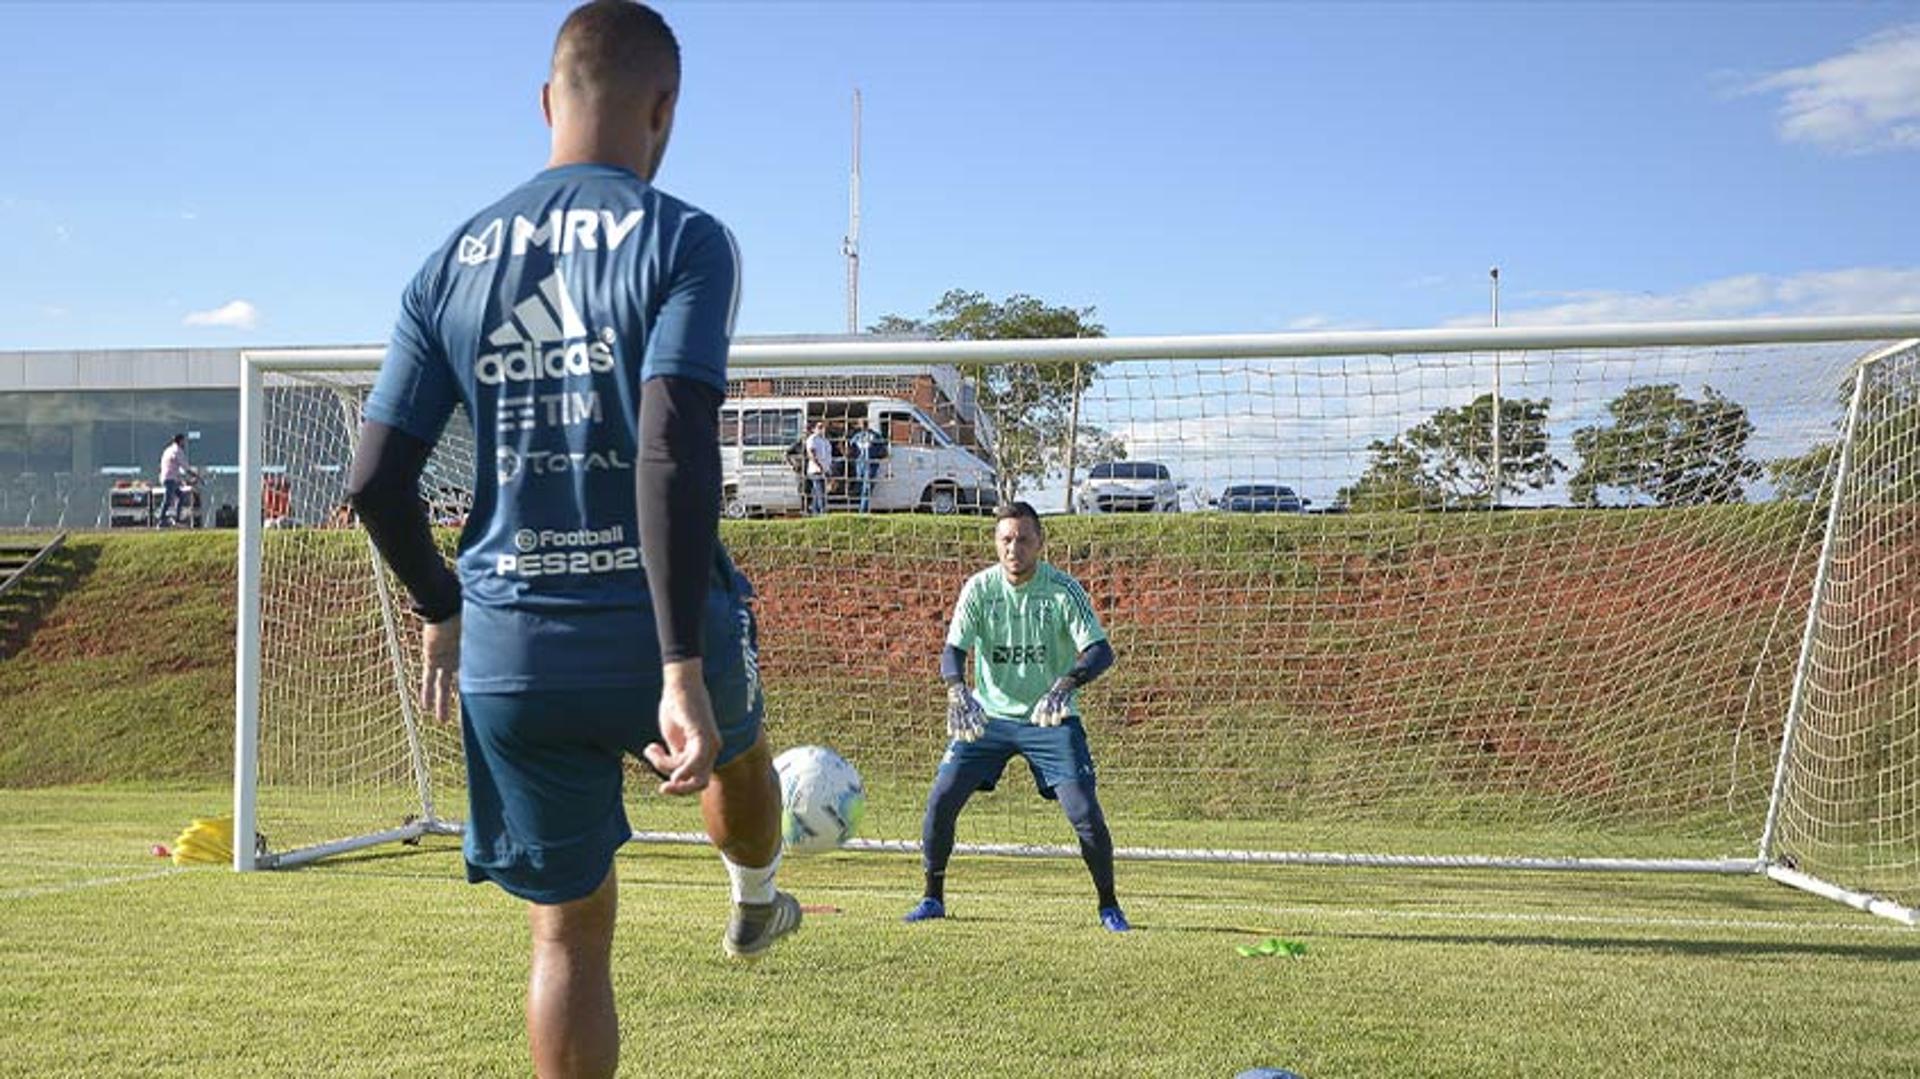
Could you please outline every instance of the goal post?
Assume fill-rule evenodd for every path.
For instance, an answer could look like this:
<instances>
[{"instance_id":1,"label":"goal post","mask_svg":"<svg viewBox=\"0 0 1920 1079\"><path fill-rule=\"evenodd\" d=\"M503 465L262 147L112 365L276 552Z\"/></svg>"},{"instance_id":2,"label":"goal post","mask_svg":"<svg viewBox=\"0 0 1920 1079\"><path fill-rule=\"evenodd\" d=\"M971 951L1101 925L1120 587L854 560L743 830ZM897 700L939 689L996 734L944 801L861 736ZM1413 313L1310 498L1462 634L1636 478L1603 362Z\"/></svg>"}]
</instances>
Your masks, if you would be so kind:
<instances>
[{"instance_id":1,"label":"goal post","mask_svg":"<svg viewBox=\"0 0 1920 1079\"><path fill-rule=\"evenodd\" d=\"M418 633L397 584L345 506L347 476L365 397L379 366L378 350L302 350L266 360L243 354L239 579L237 630L235 810L236 834L257 840L235 842L236 869L284 868L384 843L416 841L427 834L459 834L458 815L443 818L436 803L444 790L460 791L458 735L452 728L427 725L416 709ZM453 422L422 483L446 477L455 493L470 489L472 451L463 423Z\"/></svg>"},{"instance_id":2,"label":"goal post","mask_svg":"<svg viewBox=\"0 0 1920 1079\"><path fill-rule=\"evenodd\" d=\"M1843 432L1838 442L1823 536L1759 851L1768 875L1778 882L1910 925L1920 923L1913 883L1920 858L1920 759L1920 681L1913 670L1920 654L1920 459L1920 344L1909 341L1874 352L1855 364Z\"/></svg>"},{"instance_id":3,"label":"goal post","mask_svg":"<svg viewBox=\"0 0 1920 1079\"><path fill-rule=\"evenodd\" d=\"M936 486L957 461L977 458L1042 510L1179 506L1180 513L1048 514L1049 559L1084 582L1120 656L1114 670L1082 694L1104 802L1123 857L1288 864L1761 874L1911 924L1920 890L1920 424L1920 315L1617 325L1007 341L736 342L723 450L735 482L757 467L784 494L781 451L791 422L872 420L896 447L874 482ZM236 804L236 869L284 866L371 844L457 831L464 794L458 730L414 714L418 629L363 533L338 513L360 407L382 355L370 349L255 350L244 354ZM755 584L773 743L831 745L859 766L870 787L863 850L916 850L921 802L941 749L940 692L933 666L958 585L992 558L978 518L848 512L801 520L744 501L722 536ZM1066 826L1016 760L995 791L978 794L961 820L962 852L1078 855ZM422 488L449 554L473 483L475 437L457 415ZM648 839L697 841L697 815L652 797L635 811ZM1081 374L1049 382L1043 372L1067 363ZM1062 476L1070 439L1078 484Z\"/></svg>"}]
</instances>

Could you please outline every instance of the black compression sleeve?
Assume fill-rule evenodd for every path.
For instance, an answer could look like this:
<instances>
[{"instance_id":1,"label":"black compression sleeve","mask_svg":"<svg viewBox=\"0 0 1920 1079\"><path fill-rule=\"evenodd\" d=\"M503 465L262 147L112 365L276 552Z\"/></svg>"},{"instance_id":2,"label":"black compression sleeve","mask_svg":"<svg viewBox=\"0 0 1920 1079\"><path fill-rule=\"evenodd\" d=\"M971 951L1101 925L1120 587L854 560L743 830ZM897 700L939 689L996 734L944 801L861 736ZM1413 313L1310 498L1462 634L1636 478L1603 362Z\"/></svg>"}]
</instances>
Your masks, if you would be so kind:
<instances>
[{"instance_id":1,"label":"black compression sleeve","mask_svg":"<svg viewBox=\"0 0 1920 1079\"><path fill-rule=\"evenodd\" d=\"M1074 665L1063 678L1071 680L1076 687L1088 684L1110 667L1115 658L1114 652L1107 640L1103 639L1095 642L1080 653Z\"/></svg>"},{"instance_id":2,"label":"black compression sleeve","mask_svg":"<svg viewBox=\"0 0 1920 1079\"><path fill-rule=\"evenodd\" d=\"M352 465L347 494L350 505L364 525L378 550L414 599L414 611L429 623L443 621L461 612L461 592L458 578L449 568L433 540L425 505L419 496L419 480L434 446L387 424L366 422L362 426Z\"/></svg>"},{"instance_id":3,"label":"black compression sleeve","mask_svg":"<svg viewBox=\"0 0 1920 1079\"><path fill-rule=\"evenodd\" d=\"M704 609L716 555L721 481L717 415L724 395L705 383L678 377L658 377L645 382L641 397L636 487L641 548L664 661L701 657Z\"/></svg>"},{"instance_id":4,"label":"black compression sleeve","mask_svg":"<svg viewBox=\"0 0 1920 1079\"><path fill-rule=\"evenodd\" d=\"M944 648L941 657L941 674L944 681L950 684L964 684L965 680L964 672L967 655L966 651L948 643Z\"/></svg>"}]
</instances>

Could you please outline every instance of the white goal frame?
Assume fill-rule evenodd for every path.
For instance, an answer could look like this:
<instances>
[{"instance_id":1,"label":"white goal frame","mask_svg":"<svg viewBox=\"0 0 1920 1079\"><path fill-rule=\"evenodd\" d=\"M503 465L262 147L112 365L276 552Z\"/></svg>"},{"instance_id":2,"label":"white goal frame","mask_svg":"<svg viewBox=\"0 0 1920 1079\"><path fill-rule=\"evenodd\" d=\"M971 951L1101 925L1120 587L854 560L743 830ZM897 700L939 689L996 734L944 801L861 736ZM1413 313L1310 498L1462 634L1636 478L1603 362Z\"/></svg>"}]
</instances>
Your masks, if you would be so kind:
<instances>
[{"instance_id":1,"label":"white goal frame","mask_svg":"<svg viewBox=\"0 0 1920 1079\"><path fill-rule=\"evenodd\" d=\"M1859 362L1858 372L1894 351L1920 345L1920 314L1867 317L1767 319L1574 326L948 342L897 340L736 344L730 356L733 365L814 368L927 364L1111 362L1456 353L1481 353L1588 348L1726 346L1866 341L1903 343ZM422 769L419 817L401 827L274 855L255 848L261 680L262 422L266 378L277 372L375 371L385 348L246 349L241 360L240 528L234 772L235 870L289 867L355 849L432 834L459 834L459 823L436 814ZM1432 868L1755 874L1911 926L1920 922L1912 907L1809 875L1776 857L1776 823L1804 703L1803 690L1842 500L1835 496L1828 514L1764 830L1754 857L1717 859L1535 858L1122 848L1119 857L1144 860L1200 860L1262 864ZM1079 856L1077 847L1039 845L960 844L959 852L1028 856ZM1833 484L1837 490L1847 478L1864 377L1857 374ZM916 852L918 842L854 840L853 849ZM703 842L698 833L642 832L637 841ZM400 647L389 621L388 648Z\"/></svg>"}]
</instances>

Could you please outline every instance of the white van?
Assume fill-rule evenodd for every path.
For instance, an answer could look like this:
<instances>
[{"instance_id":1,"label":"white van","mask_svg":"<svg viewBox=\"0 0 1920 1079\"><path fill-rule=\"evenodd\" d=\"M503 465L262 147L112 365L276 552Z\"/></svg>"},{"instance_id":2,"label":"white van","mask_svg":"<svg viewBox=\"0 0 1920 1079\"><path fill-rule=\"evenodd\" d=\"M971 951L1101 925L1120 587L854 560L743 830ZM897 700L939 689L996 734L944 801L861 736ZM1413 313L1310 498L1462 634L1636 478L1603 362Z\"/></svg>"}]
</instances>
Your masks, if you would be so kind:
<instances>
[{"instance_id":1,"label":"white van","mask_svg":"<svg viewBox=\"0 0 1920 1079\"><path fill-rule=\"evenodd\" d=\"M959 445L918 407L904 400L879 397L769 397L732 399L723 406L720 423L724 515L732 518L799 513L805 510L804 482L794 450L815 422L824 422L842 468L829 488L829 511L858 510L858 487L845 472L846 437L854 421L863 420L887 438L887 454L880 462L870 495L871 511L924 511L940 514L986 511L998 501L993 467L975 452Z\"/></svg>"}]
</instances>

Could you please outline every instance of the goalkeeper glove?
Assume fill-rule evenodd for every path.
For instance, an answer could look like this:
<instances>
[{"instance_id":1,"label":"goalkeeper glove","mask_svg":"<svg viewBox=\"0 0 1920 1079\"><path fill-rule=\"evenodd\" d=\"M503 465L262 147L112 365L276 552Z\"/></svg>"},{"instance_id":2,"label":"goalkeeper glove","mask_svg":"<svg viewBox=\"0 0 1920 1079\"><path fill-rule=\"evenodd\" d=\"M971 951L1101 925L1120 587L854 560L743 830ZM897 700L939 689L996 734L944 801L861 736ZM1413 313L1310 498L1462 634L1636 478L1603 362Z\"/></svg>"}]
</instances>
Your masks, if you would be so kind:
<instances>
[{"instance_id":1,"label":"goalkeeper glove","mask_svg":"<svg viewBox=\"0 0 1920 1079\"><path fill-rule=\"evenodd\" d=\"M1055 682L1051 689L1034 710L1032 716L1033 725L1041 727L1058 727L1071 715L1073 691L1078 687L1070 678L1062 677Z\"/></svg>"},{"instance_id":2,"label":"goalkeeper glove","mask_svg":"<svg viewBox=\"0 0 1920 1079\"><path fill-rule=\"evenodd\" d=\"M986 716L965 684L955 683L948 686L948 699L947 726L950 737L955 740L970 743L979 739L984 732L987 722Z\"/></svg>"}]
</instances>

